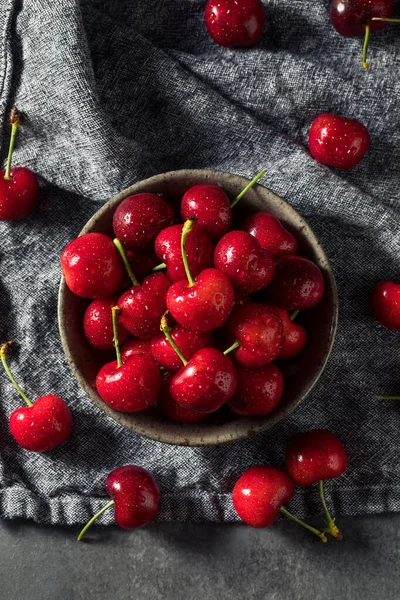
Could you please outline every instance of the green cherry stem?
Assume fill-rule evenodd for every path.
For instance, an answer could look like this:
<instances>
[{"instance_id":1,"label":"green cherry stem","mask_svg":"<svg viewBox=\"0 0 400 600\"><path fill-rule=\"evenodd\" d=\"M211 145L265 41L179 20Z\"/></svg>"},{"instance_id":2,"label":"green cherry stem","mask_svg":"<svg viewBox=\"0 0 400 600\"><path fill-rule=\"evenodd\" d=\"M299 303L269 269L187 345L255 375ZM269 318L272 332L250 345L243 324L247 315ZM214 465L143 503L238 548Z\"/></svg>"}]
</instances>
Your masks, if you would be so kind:
<instances>
[{"instance_id":1,"label":"green cherry stem","mask_svg":"<svg viewBox=\"0 0 400 600\"><path fill-rule=\"evenodd\" d=\"M112 310L112 321L114 340L115 352L116 350L117 364L118 368L122 367L123 361L122 363L119 341L117 319L122 310L117 306L113 306L111 310Z\"/></svg>"},{"instance_id":2,"label":"green cherry stem","mask_svg":"<svg viewBox=\"0 0 400 600\"><path fill-rule=\"evenodd\" d=\"M11 111L10 116L10 122L12 127L8 155L6 169L4 177L5 180L11 180L12 178L10 171L11 171L11 164L13 152L15 144L16 136L18 128L20 121L20 113L16 107L14 106Z\"/></svg>"},{"instance_id":3,"label":"green cherry stem","mask_svg":"<svg viewBox=\"0 0 400 600\"><path fill-rule=\"evenodd\" d=\"M195 281L190 271L187 257L186 248L186 241L189 234L192 230L194 225L198 220L194 218L186 220L183 226L181 238L181 247L182 257L187 278L189 283L189 287L195 286Z\"/></svg>"},{"instance_id":4,"label":"green cherry stem","mask_svg":"<svg viewBox=\"0 0 400 600\"><path fill-rule=\"evenodd\" d=\"M152 272L157 272L162 270L166 268L166 264L164 263L162 263L156 266L152 269Z\"/></svg>"},{"instance_id":5,"label":"green cherry stem","mask_svg":"<svg viewBox=\"0 0 400 600\"><path fill-rule=\"evenodd\" d=\"M241 347L240 346L240 343L237 339L232 345L223 352L224 355L226 355L228 354L237 348Z\"/></svg>"},{"instance_id":6,"label":"green cherry stem","mask_svg":"<svg viewBox=\"0 0 400 600\"><path fill-rule=\"evenodd\" d=\"M378 400L400 400L400 396L376 396L375 398Z\"/></svg>"},{"instance_id":7,"label":"green cherry stem","mask_svg":"<svg viewBox=\"0 0 400 600\"><path fill-rule=\"evenodd\" d=\"M266 172L266 170L261 170L249 183L236 197L232 202L230 206L231 210L241 199L255 184Z\"/></svg>"},{"instance_id":8,"label":"green cherry stem","mask_svg":"<svg viewBox=\"0 0 400 600\"><path fill-rule=\"evenodd\" d=\"M293 521L297 523L305 528L320 538L323 543L327 543L327 539L324 533L313 527L304 522L291 513L285 508L282 506L279 510L281 513Z\"/></svg>"},{"instance_id":9,"label":"green cherry stem","mask_svg":"<svg viewBox=\"0 0 400 600\"><path fill-rule=\"evenodd\" d=\"M319 494L323 508L325 521L327 525L327 527L325 531L331 535L338 540L342 540L342 535L331 516L327 507L324 495L323 484L323 480L319 480Z\"/></svg>"},{"instance_id":10,"label":"green cherry stem","mask_svg":"<svg viewBox=\"0 0 400 600\"><path fill-rule=\"evenodd\" d=\"M80 532L77 538L77 541L81 541L87 531L98 517L102 514L112 506L114 505L114 500L112 500L109 502L93 516L83 528Z\"/></svg>"},{"instance_id":11,"label":"green cherry stem","mask_svg":"<svg viewBox=\"0 0 400 600\"><path fill-rule=\"evenodd\" d=\"M293 322L295 320L300 311L301 310L297 310L291 313L290 318Z\"/></svg>"},{"instance_id":12,"label":"green cherry stem","mask_svg":"<svg viewBox=\"0 0 400 600\"><path fill-rule=\"evenodd\" d=\"M370 25L368 22L365 26L365 34L363 47L362 56L362 64L365 69L369 69L369 65L366 61L367 57L367 52L369 43L370 33Z\"/></svg>"},{"instance_id":13,"label":"green cherry stem","mask_svg":"<svg viewBox=\"0 0 400 600\"><path fill-rule=\"evenodd\" d=\"M113 242L119 253L124 263L127 272L130 279L131 279L133 286L138 286L140 285L132 270L125 252L123 247L119 239L115 238Z\"/></svg>"},{"instance_id":14,"label":"green cherry stem","mask_svg":"<svg viewBox=\"0 0 400 600\"><path fill-rule=\"evenodd\" d=\"M391 23L400 23L400 19L398 18L377 17L376 17L373 17L369 20L372 21L381 21Z\"/></svg>"},{"instance_id":15,"label":"green cherry stem","mask_svg":"<svg viewBox=\"0 0 400 600\"><path fill-rule=\"evenodd\" d=\"M25 394L17 383L12 374L8 366L6 357L8 353L9 349L14 342L10 341L0 346L0 356L4 369L10 380L13 385L28 406L32 406L33 404L29 398Z\"/></svg>"},{"instance_id":16,"label":"green cherry stem","mask_svg":"<svg viewBox=\"0 0 400 600\"><path fill-rule=\"evenodd\" d=\"M170 330L167 319L167 313L165 313L161 319L161 323L160 328L164 334L174 350L181 360L183 365L187 366L188 361L183 354L173 339Z\"/></svg>"}]
</instances>

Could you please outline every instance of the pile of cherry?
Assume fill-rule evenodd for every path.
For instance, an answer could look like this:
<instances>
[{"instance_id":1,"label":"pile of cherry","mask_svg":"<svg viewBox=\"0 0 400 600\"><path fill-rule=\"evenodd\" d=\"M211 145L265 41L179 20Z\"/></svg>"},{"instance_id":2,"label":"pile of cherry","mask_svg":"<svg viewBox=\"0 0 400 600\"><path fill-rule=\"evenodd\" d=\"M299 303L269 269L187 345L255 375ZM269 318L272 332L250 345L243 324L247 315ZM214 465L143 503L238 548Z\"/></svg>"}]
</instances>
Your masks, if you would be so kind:
<instances>
[{"instance_id":1,"label":"pile of cherry","mask_svg":"<svg viewBox=\"0 0 400 600\"><path fill-rule=\"evenodd\" d=\"M189 188L182 197L180 208L182 223L178 223L173 208L161 194L141 193L129 196L120 203L113 215L114 240L102 233L89 233L76 238L64 249L61 259L62 270L69 289L81 297L94 299L86 309L82 325L88 341L97 349L112 350L115 345L117 359L104 365L98 373L96 380L97 391L106 404L123 413L138 413L157 403L171 420L186 422L200 421L226 403L236 414L248 416L266 415L276 407L282 396L284 383L281 371L272 361L293 358L304 348L307 336L305 329L295 321L289 311L302 311L314 307L324 295L324 278L318 267L310 259L297 255L298 241L274 216L266 212L254 213L243 222L241 230L232 230L232 209L260 176L262 172L232 202L219 185L201 184ZM132 284L128 290L120 291L126 277L124 266ZM257 292L259 302L251 296Z\"/></svg>"}]
</instances>

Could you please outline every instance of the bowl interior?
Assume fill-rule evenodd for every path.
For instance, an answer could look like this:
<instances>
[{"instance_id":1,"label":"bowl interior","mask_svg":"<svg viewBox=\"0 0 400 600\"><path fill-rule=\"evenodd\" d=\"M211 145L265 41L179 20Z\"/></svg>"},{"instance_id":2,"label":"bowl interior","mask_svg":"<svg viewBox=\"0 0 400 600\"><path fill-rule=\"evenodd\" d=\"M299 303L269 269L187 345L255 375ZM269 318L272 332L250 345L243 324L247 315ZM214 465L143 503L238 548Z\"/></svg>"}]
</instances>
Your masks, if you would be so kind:
<instances>
[{"instance_id":1,"label":"bowl interior","mask_svg":"<svg viewBox=\"0 0 400 600\"><path fill-rule=\"evenodd\" d=\"M306 346L300 355L291 360L278 363L285 377L285 390L281 401L273 412L263 417L239 417L224 407L198 424L181 424L167 420L157 408L153 407L144 412L131 415L117 412L104 403L96 391L95 380L99 368L106 362L115 358L113 354L94 350L85 339L82 326L83 314L89 302L71 293L62 278L59 293L59 323L62 342L67 359L80 385L99 407L125 427L155 440L178 445L212 445L244 438L271 427L293 411L314 386L323 369L332 347L337 321L337 292L333 274L323 249L305 220L285 201L264 187L257 185L247 193L234 209L234 227L238 228L248 214L262 210L268 211L280 219L286 228L296 236L300 245L299 253L313 260L320 268L325 278L326 290L322 301L314 308L300 313L296 319L307 328L308 338ZM178 208L181 197L188 188L196 184L204 182L221 185L232 200L247 185L248 180L238 176L214 171L186 170L158 175L129 187L104 205L88 222L80 233L101 232L112 235L112 216L117 205L127 196L141 192L163 193Z\"/></svg>"}]
</instances>

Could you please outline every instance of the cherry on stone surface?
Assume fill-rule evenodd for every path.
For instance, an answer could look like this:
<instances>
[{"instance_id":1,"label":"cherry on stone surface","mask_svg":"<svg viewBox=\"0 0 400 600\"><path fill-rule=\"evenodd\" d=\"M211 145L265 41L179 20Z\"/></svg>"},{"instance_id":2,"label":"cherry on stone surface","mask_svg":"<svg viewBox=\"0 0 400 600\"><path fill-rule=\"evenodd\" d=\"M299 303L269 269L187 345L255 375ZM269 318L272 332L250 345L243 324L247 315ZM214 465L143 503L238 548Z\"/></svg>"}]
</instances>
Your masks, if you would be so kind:
<instances>
[{"instance_id":1,"label":"cherry on stone surface","mask_svg":"<svg viewBox=\"0 0 400 600\"><path fill-rule=\"evenodd\" d=\"M271 363L256 369L249 368L239 364L235 365L238 377L238 381L235 393L228 404L231 410L237 414L244 416L259 416L266 415L273 411L276 407L281 399L283 393L284 383L282 374L275 364Z\"/></svg>"},{"instance_id":2,"label":"cherry on stone surface","mask_svg":"<svg viewBox=\"0 0 400 600\"><path fill-rule=\"evenodd\" d=\"M89 528L96 519L104 512L108 509L114 506L114 517L115 521L121 528L130 529L138 528L146 525L155 519L159 513L161 500L159 487L156 480L148 471L141 467L133 465L127 465L115 469L108 476L105 483L105 490L112 500L108 503L87 523L78 536L78 542L82 539Z\"/></svg>"},{"instance_id":3,"label":"cherry on stone surface","mask_svg":"<svg viewBox=\"0 0 400 600\"><path fill-rule=\"evenodd\" d=\"M85 335L90 344L96 348L102 350L113 350L114 346L114 336L112 318L112 307L117 304L117 297L114 296L109 298L97 299L90 303L85 312L83 320L83 327ZM125 329L121 323L118 323L118 334L120 343L123 343L129 335L129 332Z\"/></svg>"},{"instance_id":4,"label":"cherry on stone surface","mask_svg":"<svg viewBox=\"0 0 400 600\"><path fill-rule=\"evenodd\" d=\"M293 255L279 258L276 262L275 267L275 276L268 288L267 294L272 303L288 310L302 310L314 307L323 297L325 288L324 279L321 271L315 263L304 257Z\"/></svg>"},{"instance_id":5,"label":"cherry on stone surface","mask_svg":"<svg viewBox=\"0 0 400 600\"><path fill-rule=\"evenodd\" d=\"M206 347L213 347L213 337L211 333L197 332L191 331L184 328L181 325L177 324L171 328L170 332L173 339L186 359L190 359L197 350ZM156 362L168 370L175 372L179 370L182 366L182 362L163 332L151 339L151 352Z\"/></svg>"},{"instance_id":6,"label":"cherry on stone surface","mask_svg":"<svg viewBox=\"0 0 400 600\"><path fill-rule=\"evenodd\" d=\"M301 352L305 345L307 340L307 333L304 327L294 321L288 311L274 305L270 305L273 310L277 313L283 324L283 335L284 339L282 347L276 358L278 360L287 360L296 356Z\"/></svg>"},{"instance_id":7,"label":"cherry on stone surface","mask_svg":"<svg viewBox=\"0 0 400 600\"><path fill-rule=\"evenodd\" d=\"M244 366L256 368L261 367L274 360L277 356L283 344L283 325L277 313L271 308L261 304L249 303L242 306L236 307L227 324L228 329L233 339L238 341L239 345L233 352L234 358Z\"/></svg>"},{"instance_id":8,"label":"cherry on stone surface","mask_svg":"<svg viewBox=\"0 0 400 600\"><path fill-rule=\"evenodd\" d=\"M0 221L11 221L21 219L30 213L36 206L39 194L39 187L36 175L30 169L23 167L11 167L12 156L17 132L20 121L20 114L17 108L13 107L10 114L10 122L12 128L6 169L0 171Z\"/></svg>"},{"instance_id":9,"label":"cherry on stone surface","mask_svg":"<svg viewBox=\"0 0 400 600\"><path fill-rule=\"evenodd\" d=\"M124 272L121 260L111 238L101 233L88 233L77 238L68 244L63 251L61 257L61 267L68 288L76 295L90 299L101 298L113 295L121 286L124 276Z\"/></svg>"},{"instance_id":10,"label":"cherry on stone surface","mask_svg":"<svg viewBox=\"0 0 400 600\"><path fill-rule=\"evenodd\" d=\"M13 342L9 342L0 346L0 357L4 368L13 385L26 403L27 407L19 408L13 411L10 418L10 431L16 442L24 449L36 452L45 452L51 450L60 445L69 437L72 427L72 417L71 412L66 402L58 396L50 394L41 397L32 403L16 382L8 366L6 357Z\"/></svg>"},{"instance_id":11,"label":"cherry on stone surface","mask_svg":"<svg viewBox=\"0 0 400 600\"><path fill-rule=\"evenodd\" d=\"M199 412L192 411L179 405L173 397L171 393L170 386L174 373L164 373L163 380L162 389L159 397L157 403L163 413L171 420L177 422L191 423L198 422L205 419L207 415ZM181 361L180 364L182 366Z\"/></svg>"},{"instance_id":12,"label":"cherry on stone surface","mask_svg":"<svg viewBox=\"0 0 400 600\"><path fill-rule=\"evenodd\" d=\"M155 241L155 251L159 259L165 263L166 267L166 275L171 282L175 282L186 278L186 274L182 256L181 243L183 224L176 224L162 230L158 235ZM192 275L195 276L205 269L213 266L214 247L210 235L204 228L197 224L194 224L186 239L186 250L189 267Z\"/></svg>"},{"instance_id":13,"label":"cherry on stone surface","mask_svg":"<svg viewBox=\"0 0 400 600\"><path fill-rule=\"evenodd\" d=\"M182 198L180 211L182 220L185 221L194 217L197 219L198 224L208 231L213 239L218 239L224 235L230 229L232 222L232 213L228 196L220 186L209 184L198 184L188 189L185 193Z\"/></svg>"},{"instance_id":14,"label":"cherry on stone surface","mask_svg":"<svg viewBox=\"0 0 400 600\"><path fill-rule=\"evenodd\" d=\"M114 213L113 220L113 228L116 236L127 250L140 251L145 251L151 249L158 234L161 230L171 225L175 219L175 215L172 207L161 195L149 193L139 193L123 200L118 206Z\"/></svg>"},{"instance_id":15,"label":"cherry on stone surface","mask_svg":"<svg viewBox=\"0 0 400 600\"><path fill-rule=\"evenodd\" d=\"M144 355L152 356L151 351L151 339L131 338L125 342L121 348L121 358L122 362L126 362L129 358L135 355L146 354Z\"/></svg>"},{"instance_id":16,"label":"cherry on stone surface","mask_svg":"<svg viewBox=\"0 0 400 600\"><path fill-rule=\"evenodd\" d=\"M342 169L349 169L355 167L362 159L368 150L370 143L370 137L368 131L364 125L356 120L329 113L323 113L314 119L309 132L309 147L312 157L319 162L326 165Z\"/></svg>"},{"instance_id":17,"label":"cherry on stone surface","mask_svg":"<svg viewBox=\"0 0 400 600\"><path fill-rule=\"evenodd\" d=\"M390 281L381 281L375 286L371 299L371 303L373 312L377 320L385 327L394 330L400 330L400 282Z\"/></svg>"},{"instance_id":18,"label":"cherry on stone surface","mask_svg":"<svg viewBox=\"0 0 400 600\"><path fill-rule=\"evenodd\" d=\"M289 254L296 254L298 250L298 243L296 239L290 232L286 230L278 219L273 215L264 211L252 214L246 219L242 227L243 230L249 233L256 238L262 248L268 251L272 256L276 257Z\"/></svg>"},{"instance_id":19,"label":"cherry on stone surface","mask_svg":"<svg viewBox=\"0 0 400 600\"><path fill-rule=\"evenodd\" d=\"M385 27L388 22L371 20L373 17L388 18L392 17L393 7L393 0L331 0L330 17L332 24L337 32L344 37L364 37L365 33L365 26L369 23L371 33Z\"/></svg>"},{"instance_id":20,"label":"cherry on stone surface","mask_svg":"<svg viewBox=\"0 0 400 600\"><path fill-rule=\"evenodd\" d=\"M260 38L264 28L265 20L265 12L263 4L261 0L208 0L205 10L204 16L207 29L211 37L220 45L225 47L242 46L250 46L255 44Z\"/></svg>"},{"instance_id":21,"label":"cherry on stone surface","mask_svg":"<svg viewBox=\"0 0 400 600\"><path fill-rule=\"evenodd\" d=\"M220 239L215 249L214 256L214 263L216 268L227 275L234 288L247 294L251 294L267 286L271 281L274 275L275 270L272 255L266 250L262 248L256 238L245 231L235 230L227 233Z\"/></svg>"}]
</instances>

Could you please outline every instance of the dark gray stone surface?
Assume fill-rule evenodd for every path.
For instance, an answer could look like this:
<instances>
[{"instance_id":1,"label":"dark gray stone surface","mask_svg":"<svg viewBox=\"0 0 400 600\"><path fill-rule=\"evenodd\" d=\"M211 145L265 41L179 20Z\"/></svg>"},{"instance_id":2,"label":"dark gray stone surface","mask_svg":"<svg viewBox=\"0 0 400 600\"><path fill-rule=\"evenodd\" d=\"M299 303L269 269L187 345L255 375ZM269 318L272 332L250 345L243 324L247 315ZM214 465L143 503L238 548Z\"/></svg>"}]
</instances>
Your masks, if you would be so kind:
<instances>
[{"instance_id":1,"label":"dark gray stone surface","mask_svg":"<svg viewBox=\"0 0 400 600\"><path fill-rule=\"evenodd\" d=\"M329 539L329 544L323 545L310 534L284 519L268 530L258 531L242 525L156 524L135 532L123 531L117 528L93 528L85 543L75 542L77 528L59 527L40 527L28 522L0 522L0 600L126 600L224 600L398 600L400 596L400 566L399 555L400 515L340 518L345 538L341 543Z\"/></svg>"}]
</instances>

